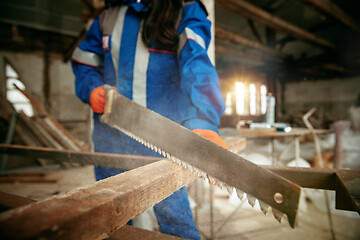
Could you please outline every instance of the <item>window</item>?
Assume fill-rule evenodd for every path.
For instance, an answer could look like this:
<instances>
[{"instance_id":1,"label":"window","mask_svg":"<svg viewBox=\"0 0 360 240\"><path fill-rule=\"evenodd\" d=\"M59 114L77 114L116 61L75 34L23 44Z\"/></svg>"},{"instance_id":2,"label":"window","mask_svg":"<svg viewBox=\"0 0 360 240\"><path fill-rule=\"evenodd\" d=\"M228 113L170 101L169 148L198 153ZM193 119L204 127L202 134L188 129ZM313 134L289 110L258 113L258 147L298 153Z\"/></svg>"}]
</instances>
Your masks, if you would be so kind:
<instances>
[{"instance_id":1,"label":"window","mask_svg":"<svg viewBox=\"0 0 360 240\"><path fill-rule=\"evenodd\" d=\"M227 115L231 115L233 111L232 110L232 97L231 93L227 93L225 101L225 114Z\"/></svg>"},{"instance_id":2,"label":"window","mask_svg":"<svg viewBox=\"0 0 360 240\"><path fill-rule=\"evenodd\" d=\"M265 85L261 85L260 87L260 91L261 105L261 114L265 114L267 110L267 89Z\"/></svg>"},{"instance_id":3,"label":"window","mask_svg":"<svg viewBox=\"0 0 360 240\"><path fill-rule=\"evenodd\" d=\"M245 93L244 84L241 82L237 82L235 83L236 93L236 113L240 115L243 115L245 112Z\"/></svg>"},{"instance_id":4,"label":"window","mask_svg":"<svg viewBox=\"0 0 360 240\"><path fill-rule=\"evenodd\" d=\"M233 115L233 97L235 102L235 113L238 115L256 115L265 114L267 110L267 88L264 84L249 83L249 84L239 81L235 82L235 93L231 92L226 93L225 102L226 107L225 112L226 115Z\"/></svg>"},{"instance_id":5,"label":"window","mask_svg":"<svg viewBox=\"0 0 360 240\"><path fill-rule=\"evenodd\" d=\"M255 115L257 111L256 110L256 88L255 84L250 84L249 87L250 104L250 113L251 115Z\"/></svg>"},{"instance_id":6,"label":"window","mask_svg":"<svg viewBox=\"0 0 360 240\"><path fill-rule=\"evenodd\" d=\"M20 89L25 90L25 85L19 80L19 76L17 73L10 64L6 64L5 66L6 70L6 88L7 90L6 95L7 99L14 107L17 112L23 111L26 115L30 117L33 116L33 109L31 105L29 100L18 90L15 88L14 84L16 84Z\"/></svg>"}]
</instances>

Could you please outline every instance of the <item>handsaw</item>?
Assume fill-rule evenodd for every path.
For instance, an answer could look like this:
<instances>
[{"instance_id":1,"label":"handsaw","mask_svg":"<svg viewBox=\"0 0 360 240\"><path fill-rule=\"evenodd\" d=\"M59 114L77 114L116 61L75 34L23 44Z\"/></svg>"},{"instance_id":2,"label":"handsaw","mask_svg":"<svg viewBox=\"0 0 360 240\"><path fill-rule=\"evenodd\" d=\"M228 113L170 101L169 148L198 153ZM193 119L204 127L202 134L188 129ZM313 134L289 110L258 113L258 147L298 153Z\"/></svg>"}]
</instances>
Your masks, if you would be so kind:
<instances>
[{"instance_id":1,"label":"handsaw","mask_svg":"<svg viewBox=\"0 0 360 240\"><path fill-rule=\"evenodd\" d=\"M118 130L166 158L188 169L204 179L208 179L210 183L216 184L220 187L226 187L231 194L235 188L239 198L243 199L245 192L249 203L254 206L256 199L258 200L262 211L266 214L270 206L275 218L280 222L284 214L287 216L290 226L294 227L298 208L301 190L300 186L276 174L253 163L226 149L204 138L180 125L149 109L140 105L129 99L117 93L116 89L111 88L107 88L107 99L103 115L101 121Z\"/></svg>"}]
</instances>

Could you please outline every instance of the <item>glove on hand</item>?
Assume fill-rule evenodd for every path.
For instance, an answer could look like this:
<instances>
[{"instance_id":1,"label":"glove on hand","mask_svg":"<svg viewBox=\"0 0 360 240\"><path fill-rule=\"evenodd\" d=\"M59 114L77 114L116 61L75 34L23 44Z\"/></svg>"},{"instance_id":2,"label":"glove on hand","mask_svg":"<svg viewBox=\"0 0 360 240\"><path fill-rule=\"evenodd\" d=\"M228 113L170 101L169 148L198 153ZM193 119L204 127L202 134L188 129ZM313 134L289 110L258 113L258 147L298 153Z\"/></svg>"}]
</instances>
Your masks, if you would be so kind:
<instances>
[{"instance_id":1,"label":"glove on hand","mask_svg":"<svg viewBox=\"0 0 360 240\"><path fill-rule=\"evenodd\" d=\"M215 131L203 129L194 129L192 131L205 138L229 150L228 146L226 144Z\"/></svg>"},{"instance_id":2,"label":"glove on hand","mask_svg":"<svg viewBox=\"0 0 360 240\"><path fill-rule=\"evenodd\" d=\"M215 131L210 130L198 129L197 129L192 130L192 131L205 138L229 150L228 146L226 144ZM214 182L211 182L209 178L209 184L213 184L215 185L217 184L217 180L215 177Z\"/></svg>"},{"instance_id":3,"label":"glove on hand","mask_svg":"<svg viewBox=\"0 0 360 240\"><path fill-rule=\"evenodd\" d=\"M90 103L90 105L94 113L103 113L106 101L106 92L103 86L98 86L100 87L97 87L91 92L89 101Z\"/></svg>"}]
</instances>

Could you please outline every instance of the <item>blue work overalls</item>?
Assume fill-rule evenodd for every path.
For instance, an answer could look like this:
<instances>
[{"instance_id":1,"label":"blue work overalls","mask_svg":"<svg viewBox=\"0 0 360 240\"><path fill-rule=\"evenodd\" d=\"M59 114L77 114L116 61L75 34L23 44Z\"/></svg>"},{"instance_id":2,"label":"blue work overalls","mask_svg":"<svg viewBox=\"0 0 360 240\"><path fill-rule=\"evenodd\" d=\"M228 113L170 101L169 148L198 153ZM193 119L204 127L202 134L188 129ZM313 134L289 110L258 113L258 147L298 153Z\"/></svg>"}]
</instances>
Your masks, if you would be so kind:
<instances>
[{"instance_id":1,"label":"blue work overalls","mask_svg":"<svg viewBox=\"0 0 360 240\"><path fill-rule=\"evenodd\" d=\"M72 59L72 65L76 80L76 94L84 103L89 103L89 97L92 90L97 87L106 84L116 87L119 93L148 108L190 129L208 129L216 131L221 116L224 110L223 98L218 83L218 75L207 54L207 50L211 37L210 28L211 24L201 3L197 1L186 1L182 10L178 27L179 43L176 51L171 51L145 46L141 38L142 14L148 10L147 4L132 0L123 0L123 4L106 10L94 20L85 39L74 52ZM182 188L153 207L157 217L161 232L189 239L200 239L198 231L193 220L188 200L186 189ZM94 127L92 135L94 151L100 152L154 156L158 155L120 132L99 121L100 114L94 114ZM96 180L102 179L122 172L124 170L95 166Z\"/></svg>"}]
</instances>

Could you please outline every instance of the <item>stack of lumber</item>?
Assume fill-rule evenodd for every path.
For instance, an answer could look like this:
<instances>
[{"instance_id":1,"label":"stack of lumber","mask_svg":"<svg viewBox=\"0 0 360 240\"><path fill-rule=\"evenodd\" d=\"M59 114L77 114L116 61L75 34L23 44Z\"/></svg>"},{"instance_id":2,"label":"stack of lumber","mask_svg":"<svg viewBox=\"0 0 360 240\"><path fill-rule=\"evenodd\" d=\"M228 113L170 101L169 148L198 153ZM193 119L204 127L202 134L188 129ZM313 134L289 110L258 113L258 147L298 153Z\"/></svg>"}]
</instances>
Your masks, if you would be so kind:
<instances>
[{"instance_id":1,"label":"stack of lumber","mask_svg":"<svg viewBox=\"0 0 360 240\"><path fill-rule=\"evenodd\" d=\"M38 102L28 94L22 90L18 88L30 101L35 111L34 117L29 117L22 112L17 113L17 119L15 127L15 132L24 144L30 146L46 147L53 148L61 150L68 149L66 150L83 151L87 150L58 122L43 108L42 108ZM7 101L2 101L1 106L2 111L0 113L3 118L9 122L10 122L10 116L14 110L12 105Z\"/></svg>"},{"instance_id":2,"label":"stack of lumber","mask_svg":"<svg viewBox=\"0 0 360 240\"><path fill-rule=\"evenodd\" d=\"M11 103L5 100L0 102L0 117L10 124L6 131L12 135L12 131L16 137L21 143L21 144L33 147L43 147L61 150L86 151L88 150L83 146L57 121L33 98L29 94L18 88L17 89L21 92L30 100L34 110L34 116L30 117L23 112L16 112ZM47 164L43 159L38 159L42 165ZM3 170L6 164L2 164L2 168ZM17 117L13 117L14 113Z\"/></svg>"}]
</instances>

